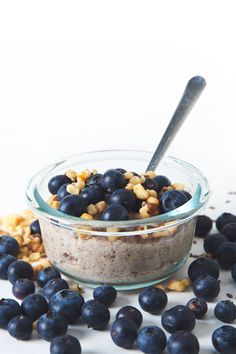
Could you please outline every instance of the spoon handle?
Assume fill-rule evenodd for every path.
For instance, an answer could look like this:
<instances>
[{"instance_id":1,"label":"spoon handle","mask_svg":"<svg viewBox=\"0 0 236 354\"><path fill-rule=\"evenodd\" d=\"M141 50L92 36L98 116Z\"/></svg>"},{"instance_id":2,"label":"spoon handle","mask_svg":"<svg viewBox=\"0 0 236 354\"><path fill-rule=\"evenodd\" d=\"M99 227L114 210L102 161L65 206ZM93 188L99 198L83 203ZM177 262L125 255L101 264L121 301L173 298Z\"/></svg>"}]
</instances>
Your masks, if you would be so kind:
<instances>
[{"instance_id":1,"label":"spoon handle","mask_svg":"<svg viewBox=\"0 0 236 354\"><path fill-rule=\"evenodd\" d=\"M200 76L195 76L189 80L186 87L182 97L164 134L146 170L147 171L152 170L154 171L165 153L167 149L172 141L196 102L206 85L206 82L204 78Z\"/></svg>"}]
</instances>

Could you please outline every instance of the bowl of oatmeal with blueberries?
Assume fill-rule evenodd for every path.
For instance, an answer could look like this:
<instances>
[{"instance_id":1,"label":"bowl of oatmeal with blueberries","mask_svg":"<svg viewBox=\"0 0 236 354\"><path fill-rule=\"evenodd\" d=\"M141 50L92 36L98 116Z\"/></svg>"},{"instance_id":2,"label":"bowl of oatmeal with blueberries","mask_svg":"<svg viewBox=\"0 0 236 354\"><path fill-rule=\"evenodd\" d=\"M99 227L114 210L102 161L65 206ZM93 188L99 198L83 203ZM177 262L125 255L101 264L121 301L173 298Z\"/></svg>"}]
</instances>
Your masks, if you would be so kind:
<instances>
[{"instance_id":1,"label":"bowl of oatmeal with blueberries","mask_svg":"<svg viewBox=\"0 0 236 354\"><path fill-rule=\"evenodd\" d=\"M165 157L155 171L145 171L146 166L152 155L151 152L122 150L101 151L79 154L57 161L35 175L29 182L26 193L29 205L39 219L45 250L50 262L63 273L85 285L93 287L99 284L110 284L120 289L135 289L160 282L172 275L187 259L192 243L197 215L209 198L209 186L207 180L198 169L184 161L171 157Z\"/></svg>"}]
</instances>

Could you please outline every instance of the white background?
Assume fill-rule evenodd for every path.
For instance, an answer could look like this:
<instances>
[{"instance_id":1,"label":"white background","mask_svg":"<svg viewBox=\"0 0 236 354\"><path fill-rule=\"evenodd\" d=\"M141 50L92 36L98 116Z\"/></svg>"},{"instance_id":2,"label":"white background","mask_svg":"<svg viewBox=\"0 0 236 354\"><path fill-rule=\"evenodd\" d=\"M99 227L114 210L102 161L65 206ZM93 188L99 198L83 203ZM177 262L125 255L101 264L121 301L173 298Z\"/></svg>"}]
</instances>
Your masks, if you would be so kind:
<instances>
[{"instance_id":1,"label":"white background","mask_svg":"<svg viewBox=\"0 0 236 354\"><path fill-rule=\"evenodd\" d=\"M0 215L25 208L24 188L31 175L55 159L78 152L100 149L123 148L154 150L172 114L189 78L197 74L204 76L209 84L169 150L169 154L182 158L198 166L209 179L213 193L213 200L220 212L226 207L227 192L235 189L236 177L235 162L236 140L236 98L235 1L202 1L181 0L177 1L131 1L127 0L111 1L11 1L0 2L0 154L1 160Z\"/></svg>"}]
</instances>

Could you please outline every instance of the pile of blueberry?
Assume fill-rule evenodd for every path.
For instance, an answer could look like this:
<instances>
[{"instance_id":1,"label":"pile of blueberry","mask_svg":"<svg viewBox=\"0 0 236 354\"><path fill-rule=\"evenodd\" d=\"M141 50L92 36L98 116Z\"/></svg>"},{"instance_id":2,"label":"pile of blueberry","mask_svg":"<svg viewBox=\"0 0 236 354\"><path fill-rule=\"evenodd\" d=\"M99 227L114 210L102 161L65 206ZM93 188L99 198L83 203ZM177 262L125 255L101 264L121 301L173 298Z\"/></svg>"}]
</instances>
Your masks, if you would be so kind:
<instances>
[{"instance_id":1,"label":"pile of blueberry","mask_svg":"<svg viewBox=\"0 0 236 354\"><path fill-rule=\"evenodd\" d=\"M59 202L58 211L78 217L87 212L88 205L97 203L104 200L108 205L101 215L98 218L105 221L120 221L132 218L132 213L138 213L142 205L143 199L138 197L133 190L125 188L129 181L124 175L127 171L121 168L107 170L104 174L97 173L91 175L89 179L85 181L85 187L77 194L70 194L67 189L68 185L74 181L65 175L59 175L55 176L49 181L48 186L49 192L56 197ZM145 190L152 190L156 192L159 203L158 213L165 213L177 208L186 203L192 196L186 191L181 191L172 189L168 190L165 188L171 186L171 181L165 176L159 175L153 178L146 176L142 186ZM133 172L133 175L140 177L137 173Z\"/></svg>"}]
</instances>

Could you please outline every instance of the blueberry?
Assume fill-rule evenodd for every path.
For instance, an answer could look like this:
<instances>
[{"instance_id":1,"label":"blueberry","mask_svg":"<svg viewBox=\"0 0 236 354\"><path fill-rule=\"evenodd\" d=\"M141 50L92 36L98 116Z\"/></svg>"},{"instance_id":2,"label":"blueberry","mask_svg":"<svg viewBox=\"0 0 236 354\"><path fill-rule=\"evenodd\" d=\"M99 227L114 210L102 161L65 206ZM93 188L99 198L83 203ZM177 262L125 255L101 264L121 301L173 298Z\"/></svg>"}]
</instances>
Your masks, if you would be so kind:
<instances>
[{"instance_id":1,"label":"blueberry","mask_svg":"<svg viewBox=\"0 0 236 354\"><path fill-rule=\"evenodd\" d=\"M40 317L37 323L37 330L40 337L47 341L50 341L56 337L61 336L66 334L68 325L64 318L58 314L54 314L49 312Z\"/></svg>"},{"instance_id":2,"label":"blueberry","mask_svg":"<svg viewBox=\"0 0 236 354\"><path fill-rule=\"evenodd\" d=\"M224 235L220 234L212 234L214 235L209 235L204 238L203 245L205 252L210 254L214 256L215 258L216 252L219 246L223 243L228 241L226 237Z\"/></svg>"},{"instance_id":3,"label":"blueberry","mask_svg":"<svg viewBox=\"0 0 236 354\"><path fill-rule=\"evenodd\" d=\"M89 178L89 179L86 184L89 185L99 185L103 176L102 174L98 173L93 175Z\"/></svg>"},{"instance_id":4,"label":"blueberry","mask_svg":"<svg viewBox=\"0 0 236 354\"><path fill-rule=\"evenodd\" d=\"M125 189L118 189L112 193L109 199L109 204L116 205L121 205L129 212L133 211L133 210L135 207L137 199L133 191Z\"/></svg>"},{"instance_id":5,"label":"blueberry","mask_svg":"<svg viewBox=\"0 0 236 354\"><path fill-rule=\"evenodd\" d=\"M105 221L120 221L127 220L129 219L129 215L127 211L123 206L119 205L109 205L103 212L101 219Z\"/></svg>"},{"instance_id":6,"label":"blueberry","mask_svg":"<svg viewBox=\"0 0 236 354\"><path fill-rule=\"evenodd\" d=\"M229 300L224 300L226 301L221 301L215 306L214 311L215 317L219 320L226 323L233 323L236 318L236 305L232 302Z\"/></svg>"},{"instance_id":7,"label":"blueberry","mask_svg":"<svg viewBox=\"0 0 236 354\"><path fill-rule=\"evenodd\" d=\"M19 253L20 252L20 248L18 242L13 238L10 236L4 235L0 237L0 254L8 254L12 255L16 257Z\"/></svg>"},{"instance_id":8,"label":"blueberry","mask_svg":"<svg viewBox=\"0 0 236 354\"><path fill-rule=\"evenodd\" d=\"M104 304L109 307L110 306L113 304L117 297L117 292L115 288L111 286L106 285L102 285L97 287L96 287L93 292L93 296L95 300L102 302Z\"/></svg>"},{"instance_id":9,"label":"blueberry","mask_svg":"<svg viewBox=\"0 0 236 354\"><path fill-rule=\"evenodd\" d=\"M235 354L236 352L236 328L233 327L229 325L225 325L219 328L218 328L213 332L212 337L212 342L214 347L217 351L218 352L222 354Z\"/></svg>"},{"instance_id":10,"label":"blueberry","mask_svg":"<svg viewBox=\"0 0 236 354\"><path fill-rule=\"evenodd\" d=\"M111 193L115 191L117 189L123 188L125 187L127 183L123 175L123 174L116 170L112 169L111 169L107 171L106 171L103 176L101 180L101 186L104 190L107 193Z\"/></svg>"},{"instance_id":11,"label":"blueberry","mask_svg":"<svg viewBox=\"0 0 236 354\"><path fill-rule=\"evenodd\" d=\"M125 169L121 168L116 168L115 170L123 174L127 172Z\"/></svg>"},{"instance_id":12,"label":"blueberry","mask_svg":"<svg viewBox=\"0 0 236 354\"><path fill-rule=\"evenodd\" d=\"M30 224L30 229L31 235L34 234L40 234L41 236L41 231L39 222L40 221L36 220Z\"/></svg>"},{"instance_id":13,"label":"blueberry","mask_svg":"<svg viewBox=\"0 0 236 354\"><path fill-rule=\"evenodd\" d=\"M146 176L146 180L142 185L145 189L154 190L157 192L159 191L159 186L155 180L150 178L147 178Z\"/></svg>"},{"instance_id":14,"label":"blueberry","mask_svg":"<svg viewBox=\"0 0 236 354\"><path fill-rule=\"evenodd\" d=\"M68 183L64 184L59 188L59 189L57 193L57 200L60 201L65 197L71 194L67 191L67 189Z\"/></svg>"},{"instance_id":15,"label":"blueberry","mask_svg":"<svg viewBox=\"0 0 236 354\"><path fill-rule=\"evenodd\" d=\"M186 196L180 191L174 190L169 190L165 192L160 196L160 208L162 213L165 213L175 209L181 206L187 202L188 201Z\"/></svg>"},{"instance_id":16,"label":"blueberry","mask_svg":"<svg viewBox=\"0 0 236 354\"><path fill-rule=\"evenodd\" d=\"M89 300L83 305L82 310L82 317L85 322L88 326L89 327L91 327L96 330L101 330L105 328L108 323L110 319L110 314L109 310L106 305L96 300Z\"/></svg>"},{"instance_id":17,"label":"blueberry","mask_svg":"<svg viewBox=\"0 0 236 354\"><path fill-rule=\"evenodd\" d=\"M232 266L235 262L236 264L236 243L232 242L225 242L219 246L216 252L216 258L220 265L223 269L231 269Z\"/></svg>"},{"instance_id":18,"label":"blueberry","mask_svg":"<svg viewBox=\"0 0 236 354\"><path fill-rule=\"evenodd\" d=\"M111 337L114 343L118 346L126 349L131 348L135 341L137 337L137 328L135 324L131 319L127 318L120 318L116 320L112 323L111 330Z\"/></svg>"},{"instance_id":19,"label":"blueberry","mask_svg":"<svg viewBox=\"0 0 236 354\"><path fill-rule=\"evenodd\" d=\"M31 336L33 331L33 325L31 320L26 316L22 315L19 315L10 320L10 321L7 328L10 335L15 338L19 340L26 340L30 339Z\"/></svg>"},{"instance_id":20,"label":"blueberry","mask_svg":"<svg viewBox=\"0 0 236 354\"><path fill-rule=\"evenodd\" d=\"M84 303L84 298L78 293L74 291L66 289L67 290L62 290L54 294L51 298L49 302L49 308L50 312L56 313L63 314L68 323L72 323L76 322L79 318L81 314L81 310Z\"/></svg>"},{"instance_id":21,"label":"blueberry","mask_svg":"<svg viewBox=\"0 0 236 354\"><path fill-rule=\"evenodd\" d=\"M5 329L6 329L10 320L16 316L22 314L22 310L20 306L15 300L11 299L6 299L2 298L0 301L0 328Z\"/></svg>"},{"instance_id":22,"label":"blueberry","mask_svg":"<svg viewBox=\"0 0 236 354\"><path fill-rule=\"evenodd\" d=\"M36 280L39 286L42 288L45 286L48 281L57 278L61 278L61 276L58 270L53 267L48 267L43 269L37 274L36 279Z\"/></svg>"},{"instance_id":23,"label":"blueberry","mask_svg":"<svg viewBox=\"0 0 236 354\"><path fill-rule=\"evenodd\" d=\"M143 289L139 295L138 299L140 307L145 311L152 314L158 314L164 309L167 304L168 300L166 293L161 289L153 287L148 287L144 289Z\"/></svg>"},{"instance_id":24,"label":"blueberry","mask_svg":"<svg viewBox=\"0 0 236 354\"><path fill-rule=\"evenodd\" d=\"M142 313L136 308L132 306L127 305L119 309L116 315L116 319L123 318L127 318L131 319L136 325L138 329L141 326L143 319Z\"/></svg>"},{"instance_id":25,"label":"blueberry","mask_svg":"<svg viewBox=\"0 0 236 354\"><path fill-rule=\"evenodd\" d=\"M63 279L59 278L55 278L48 281L45 285L43 289L43 296L48 300L57 292L64 289L69 289L69 287L68 282Z\"/></svg>"},{"instance_id":26,"label":"blueberry","mask_svg":"<svg viewBox=\"0 0 236 354\"><path fill-rule=\"evenodd\" d=\"M63 184L71 184L72 182L72 180L68 177L65 175L58 175L51 178L48 184L48 188L51 194L55 195L56 194L57 194L60 188Z\"/></svg>"},{"instance_id":27,"label":"blueberry","mask_svg":"<svg viewBox=\"0 0 236 354\"><path fill-rule=\"evenodd\" d=\"M236 222L232 223L230 223L225 225L221 230L222 234L226 236L228 240L229 241L233 242L236 241Z\"/></svg>"},{"instance_id":28,"label":"blueberry","mask_svg":"<svg viewBox=\"0 0 236 354\"><path fill-rule=\"evenodd\" d=\"M193 282L193 287L192 285L194 295L197 297L206 301L211 301L215 299L218 295L220 291L220 281L215 279L215 278L210 275L203 275L199 277Z\"/></svg>"},{"instance_id":29,"label":"blueberry","mask_svg":"<svg viewBox=\"0 0 236 354\"><path fill-rule=\"evenodd\" d=\"M143 200L136 199L136 203L133 209L134 212L139 213L139 211L142 206L142 204Z\"/></svg>"},{"instance_id":30,"label":"blueberry","mask_svg":"<svg viewBox=\"0 0 236 354\"><path fill-rule=\"evenodd\" d=\"M231 269L231 275L234 281L236 282L236 263L234 263Z\"/></svg>"},{"instance_id":31,"label":"blueberry","mask_svg":"<svg viewBox=\"0 0 236 354\"><path fill-rule=\"evenodd\" d=\"M236 216L230 213L224 213L220 215L216 220L216 226L219 231L221 231L222 228L227 224L231 223L235 223L236 221Z\"/></svg>"},{"instance_id":32,"label":"blueberry","mask_svg":"<svg viewBox=\"0 0 236 354\"><path fill-rule=\"evenodd\" d=\"M69 335L65 335L63 336L57 337L52 340L50 347L50 354L81 354L81 346L79 341L73 336Z\"/></svg>"},{"instance_id":33,"label":"blueberry","mask_svg":"<svg viewBox=\"0 0 236 354\"><path fill-rule=\"evenodd\" d=\"M188 201L192 198L192 196L188 191L182 190L184 191L181 191L186 197Z\"/></svg>"},{"instance_id":34,"label":"blueberry","mask_svg":"<svg viewBox=\"0 0 236 354\"><path fill-rule=\"evenodd\" d=\"M182 331L177 331L176 333L172 334L168 340L167 346L169 354L198 354L200 349L199 343L197 337L193 334L191 332L180 330Z\"/></svg>"},{"instance_id":35,"label":"blueberry","mask_svg":"<svg viewBox=\"0 0 236 354\"><path fill-rule=\"evenodd\" d=\"M211 218L207 217L209 216L203 215L198 215L197 217L195 233L195 236L202 237L206 236L209 233L212 228L213 223L211 219Z\"/></svg>"},{"instance_id":36,"label":"blueberry","mask_svg":"<svg viewBox=\"0 0 236 354\"><path fill-rule=\"evenodd\" d=\"M157 176L152 179L158 184L160 190L161 189L164 187L170 186L171 184L171 182L166 176L160 175Z\"/></svg>"},{"instance_id":37,"label":"blueberry","mask_svg":"<svg viewBox=\"0 0 236 354\"><path fill-rule=\"evenodd\" d=\"M30 294L24 299L21 305L23 314L30 318L32 322L36 321L39 317L48 311L48 305L46 300L42 295L38 294Z\"/></svg>"},{"instance_id":38,"label":"blueberry","mask_svg":"<svg viewBox=\"0 0 236 354\"><path fill-rule=\"evenodd\" d=\"M204 300L197 298L193 298L189 300L186 306L192 311L195 317L195 318L200 319L206 314L208 310L208 306L206 302Z\"/></svg>"},{"instance_id":39,"label":"blueberry","mask_svg":"<svg viewBox=\"0 0 236 354\"><path fill-rule=\"evenodd\" d=\"M166 331L170 333L174 333L180 330L188 331L192 331L194 327L196 322L195 317L193 313L187 306L181 305L177 305L166 311L162 314L161 322L163 327Z\"/></svg>"},{"instance_id":40,"label":"blueberry","mask_svg":"<svg viewBox=\"0 0 236 354\"><path fill-rule=\"evenodd\" d=\"M13 285L12 289L13 295L17 298L22 300L23 299L27 296L34 293L35 291L35 286L32 280L23 278L17 280L16 281Z\"/></svg>"},{"instance_id":41,"label":"blueberry","mask_svg":"<svg viewBox=\"0 0 236 354\"><path fill-rule=\"evenodd\" d=\"M78 195L68 195L61 200L59 205L58 210L62 212L70 215L79 217L80 216L87 211L87 203L85 200L85 199Z\"/></svg>"},{"instance_id":42,"label":"blueberry","mask_svg":"<svg viewBox=\"0 0 236 354\"><path fill-rule=\"evenodd\" d=\"M216 279L218 279L220 273L219 268L219 267L216 261L209 259L201 257L193 261L189 266L188 271L188 275L191 281L193 281L197 278L202 275L206 275L206 274L210 275Z\"/></svg>"},{"instance_id":43,"label":"blueberry","mask_svg":"<svg viewBox=\"0 0 236 354\"><path fill-rule=\"evenodd\" d=\"M138 332L137 343L137 345L138 349L142 351L143 353L154 354L158 353L159 354L163 352L166 346L166 336L162 329L156 326L147 326L143 328Z\"/></svg>"},{"instance_id":44,"label":"blueberry","mask_svg":"<svg viewBox=\"0 0 236 354\"><path fill-rule=\"evenodd\" d=\"M32 280L34 276L34 272L32 267L31 264L21 260L18 260L10 264L9 268L8 266L7 276L9 281L10 281L13 285L15 281L19 279L24 278Z\"/></svg>"},{"instance_id":45,"label":"blueberry","mask_svg":"<svg viewBox=\"0 0 236 354\"><path fill-rule=\"evenodd\" d=\"M8 279L7 276L7 272L10 265L12 263L17 260L16 259L14 256L7 254L0 254L0 279Z\"/></svg>"},{"instance_id":46,"label":"blueberry","mask_svg":"<svg viewBox=\"0 0 236 354\"><path fill-rule=\"evenodd\" d=\"M104 191L103 190L99 185L93 184L83 189L80 194L80 197L84 199L87 203L88 204L95 204L98 202L103 200L105 195Z\"/></svg>"}]
</instances>

